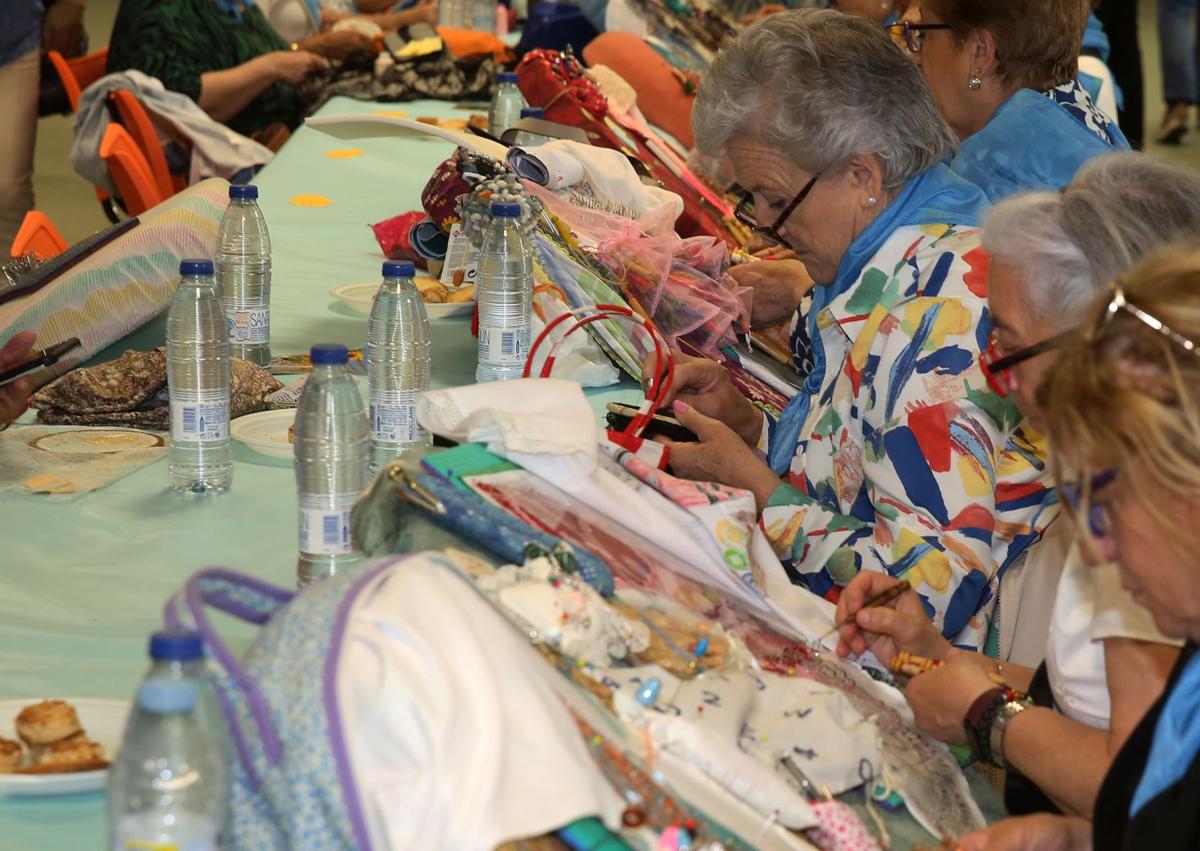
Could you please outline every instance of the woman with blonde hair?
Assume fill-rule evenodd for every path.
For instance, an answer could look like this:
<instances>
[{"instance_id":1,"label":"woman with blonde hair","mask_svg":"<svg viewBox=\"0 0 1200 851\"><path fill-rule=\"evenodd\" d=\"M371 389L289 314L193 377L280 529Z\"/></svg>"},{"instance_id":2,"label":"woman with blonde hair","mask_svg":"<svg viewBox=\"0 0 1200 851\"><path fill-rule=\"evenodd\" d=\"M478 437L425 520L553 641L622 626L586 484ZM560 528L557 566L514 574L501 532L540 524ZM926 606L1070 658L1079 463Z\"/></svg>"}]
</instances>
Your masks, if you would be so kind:
<instances>
[{"instance_id":1,"label":"woman with blonde hair","mask_svg":"<svg viewBox=\"0 0 1200 851\"><path fill-rule=\"evenodd\" d=\"M1115 759L1101 787L1092 824L1080 819L1040 816L1008 820L958 841L965 851L1096 849L1169 851L1200 848L1200 657L1200 571L1195 554L1200 548L1200 250L1178 249L1147 261L1113 284L1091 309L1083 331L1062 350L1038 393L1055 451L1055 468L1083 542L1101 559L1117 562L1122 586L1152 613L1160 630L1186 642L1162 695L1139 723ZM1025 722L1022 704L981 681L980 700L989 700L1012 734ZM941 720L947 731L968 721L948 717ZM938 670L913 678L935 677Z\"/></svg>"}]
</instances>

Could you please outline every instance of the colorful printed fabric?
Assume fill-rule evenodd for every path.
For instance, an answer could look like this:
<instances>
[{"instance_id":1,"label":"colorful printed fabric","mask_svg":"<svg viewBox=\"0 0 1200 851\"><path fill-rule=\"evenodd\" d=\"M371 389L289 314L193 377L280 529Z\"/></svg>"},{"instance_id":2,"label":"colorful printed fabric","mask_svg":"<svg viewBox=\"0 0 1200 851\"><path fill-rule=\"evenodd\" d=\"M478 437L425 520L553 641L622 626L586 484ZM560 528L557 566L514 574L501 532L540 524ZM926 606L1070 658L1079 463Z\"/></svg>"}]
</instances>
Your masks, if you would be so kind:
<instances>
[{"instance_id":1,"label":"colorful printed fabric","mask_svg":"<svg viewBox=\"0 0 1200 851\"><path fill-rule=\"evenodd\" d=\"M1096 106L1092 98L1077 78L1064 84L1050 89L1044 93L1050 100L1063 108L1072 116L1109 145L1120 147L1123 139L1119 142L1114 131L1116 124Z\"/></svg>"},{"instance_id":2,"label":"colorful printed fabric","mask_svg":"<svg viewBox=\"0 0 1200 851\"><path fill-rule=\"evenodd\" d=\"M1013 404L990 393L977 361L990 329L986 304L987 260L975 230L942 225L899 227L865 267L857 283L823 309L816 322L828 362L820 390L813 399L786 478L763 511L761 523L793 579L824 596L847 582L862 568L907 578L922 597L935 624L958 645L982 648L999 576L1043 531L1055 513L1043 446L1031 444L1017 427L1020 416Z\"/></svg>"}]
</instances>

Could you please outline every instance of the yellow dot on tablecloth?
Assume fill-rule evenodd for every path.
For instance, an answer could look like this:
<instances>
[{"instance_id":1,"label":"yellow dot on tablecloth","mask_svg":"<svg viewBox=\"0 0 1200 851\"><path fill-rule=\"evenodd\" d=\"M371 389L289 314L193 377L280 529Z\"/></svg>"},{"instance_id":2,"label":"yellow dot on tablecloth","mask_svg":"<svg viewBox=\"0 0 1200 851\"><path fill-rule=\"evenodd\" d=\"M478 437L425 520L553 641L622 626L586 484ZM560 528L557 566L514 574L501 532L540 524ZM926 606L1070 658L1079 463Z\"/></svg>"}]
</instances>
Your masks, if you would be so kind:
<instances>
[{"instance_id":1,"label":"yellow dot on tablecloth","mask_svg":"<svg viewBox=\"0 0 1200 851\"><path fill-rule=\"evenodd\" d=\"M378 110L371 113L374 115L400 118L406 118L408 112L396 110Z\"/></svg>"},{"instance_id":2,"label":"yellow dot on tablecloth","mask_svg":"<svg viewBox=\"0 0 1200 851\"><path fill-rule=\"evenodd\" d=\"M350 148L327 151L325 154L326 157L332 159L350 159L360 156L365 152L360 148Z\"/></svg>"},{"instance_id":3,"label":"yellow dot on tablecloth","mask_svg":"<svg viewBox=\"0 0 1200 851\"><path fill-rule=\"evenodd\" d=\"M332 201L327 197L315 194L301 194L291 198L289 202L297 206L308 207L323 207L331 205Z\"/></svg>"}]
</instances>

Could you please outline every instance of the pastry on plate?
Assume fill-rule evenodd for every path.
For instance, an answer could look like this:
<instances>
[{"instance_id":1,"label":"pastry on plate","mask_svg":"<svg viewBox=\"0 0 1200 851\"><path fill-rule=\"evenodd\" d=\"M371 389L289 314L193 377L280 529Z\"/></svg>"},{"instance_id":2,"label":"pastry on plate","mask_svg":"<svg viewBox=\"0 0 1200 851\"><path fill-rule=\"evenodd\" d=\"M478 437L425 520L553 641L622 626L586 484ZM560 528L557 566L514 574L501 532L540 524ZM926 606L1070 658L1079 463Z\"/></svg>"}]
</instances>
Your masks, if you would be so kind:
<instances>
[{"instance_id":1,"label":"pastry on plate","mask_svg":"<svg viewBox=\"0 0 1200 851\"><path fill-rule=\"evenodd\" d=\"M102 746L81 736L74 736L67 740L56 742L42 746L33 765L30 770L37 773L51 773L89 770L103 766L106 762Z\"/></svg>"},{"instance_id":2,"label":"pastry on plate","mask_svg":"<svg viewBox=\"0 0 1200 851\"><path fill-rule=\"evenodd\" d=\"M41 702L25 707L17 717L15 724L18 736L30 746L47 744L60 741L81 732L82 728L75 710L69 703L61 700L45 700Z\"/></svg>"},{"instance_id":3,"label":"pastry on plate","mask_svg":"<svg viewBox=\"0 0 1200 851\"><path fill-rule=\"evenodd\" d=\"M16 741L0 737L0 773L10 773L16 771L21 765L23 754L23 750L21 744Z\"/></svg>"}]
</instances>

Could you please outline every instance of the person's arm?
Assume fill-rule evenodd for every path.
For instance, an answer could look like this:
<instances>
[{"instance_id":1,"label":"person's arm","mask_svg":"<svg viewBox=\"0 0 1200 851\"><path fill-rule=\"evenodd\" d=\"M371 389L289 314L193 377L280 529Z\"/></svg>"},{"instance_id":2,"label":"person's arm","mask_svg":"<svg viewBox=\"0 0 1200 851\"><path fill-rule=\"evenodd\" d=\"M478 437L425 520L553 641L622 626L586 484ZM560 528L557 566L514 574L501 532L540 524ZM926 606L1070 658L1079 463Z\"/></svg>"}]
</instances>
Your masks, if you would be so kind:
<instances>
[{"instance_id":1,"label":"person's arm","mask_svg":"<svg viewBox=\"0 0 1200 851\"><path fill-rule=\"evenodd\" d=\"M1044 814L1004 819L980 831L960 838L953 844L957 851L1089 851L1093 848L1092 824L1084 819Z\"/></svg>"},{"instance_id":2,"label":"person's arm","mask_svg":"<svg viewBox=\"0 0 1200 851\"><path fill-rule=\"evenodd\" d=\"M0 428L5 427L25 411L33 386L29 377L22 377L0 386ZM23 362L32 352L36 339L36 333L32 331L22 331L10 338L0 349L0 372L13 368Z\"/></svg>"},{"instance_id":3,"label":"person's arm","mask_svg":"<svg viewBox=\"0 0 1200 851\"><path fill-rule=\"evenodd\" d=\"M1161 694L1178 654L1178 647L1123 638L1105 639L1105 668L1112 709L1109 730L1099 730L1071 720L1047 708L1036 707L1021 713L1012 719L1004 733L1005 760L1033 782L1067 813L1090 818L1099 787L1113 759L1137 724Z\"/></svg>"},{"instance_id":4,"label":"person's arm","mask_svg":"<svg viewBox=\"0 0 1200 851\"><path fill-rule=\"evenodd\" d=\"M437 25L438 15L438 0L423 0L414 7L398 12L388 12L377 14L363 14L362 16L375 23L386 32L415 23L426 23L432 26Z\"/></svg>"},{"instance_id":5,"label":"person's arm","mask_svg":"<svg viewBox=\"0 0 1200 851\"><path fill-rule=\"evenodd\" d=\"M278 81L294 85L303 81L310 73L325 66L325 60L315 54L299 51L276 51L263 55L230 69L205 72L200 77L199 106L215 120L224 122L234 117L263 92Z\"/></svg>"}]
</instances>

